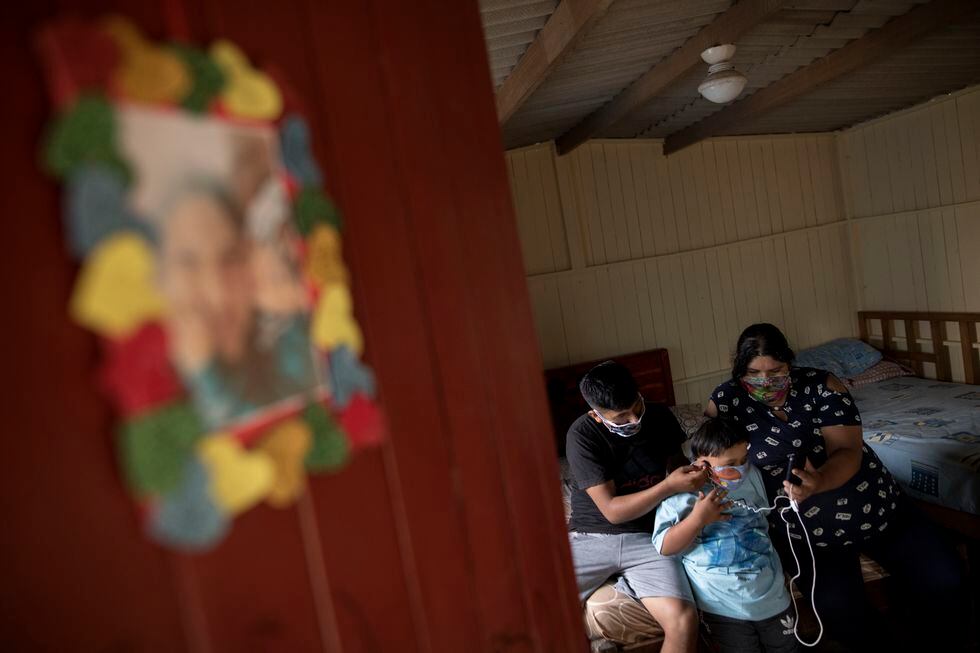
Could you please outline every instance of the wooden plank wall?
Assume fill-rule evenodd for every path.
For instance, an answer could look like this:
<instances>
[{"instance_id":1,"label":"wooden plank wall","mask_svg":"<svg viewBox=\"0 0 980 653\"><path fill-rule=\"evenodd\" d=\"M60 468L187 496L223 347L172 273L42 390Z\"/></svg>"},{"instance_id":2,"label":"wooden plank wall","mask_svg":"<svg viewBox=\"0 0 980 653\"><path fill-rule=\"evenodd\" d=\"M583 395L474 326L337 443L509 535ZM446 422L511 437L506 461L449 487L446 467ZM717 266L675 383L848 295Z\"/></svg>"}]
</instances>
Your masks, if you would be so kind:
<instances>
[{"instance_id":1,"label":"wooden plank wall","mask_svg":"<svg viewBox=\"0 0 980 653\"><path fill-rule=\"evenodd\" d=\"M668 347L678 403L701 402L730 366L730 350L741 329L756 321L770 321L782 327L794 345L803 348L840 335L856 335L855 305L848 276L850 262L834 135L743 137L712 139L665 158L658 140L594 140L565 157L557 158L550 143L512 151L507 156L536 325L546 368L656 347Z\"/></svg>"},{"instance_id":2,"label":"wooden plank wall","mask_svg":"<svg viewBox=\"0 0 980 653\"><path fill-rule=\"evenodd\" d=\"M425 652L466 651L522 653L587 650L561 508L558 469L501 147L477 2L297 0L41 0L10 5L0 28L1 65L11 93L5 106L4 179L14 180L2 196L7 225L0 289L12 312L2 323L6 370L5 454L0 465L0 514L5 529L0 552L0 651L122 651L218 653L236 651ZM66 13L93 19L112 11L129 16L155 41L183 37L203 46L222 36L232 39L256 62L276 67L305 104L328 187L345 214L344 254L351 268L355 308L390 429L382 447L359 451L340 473L311 477L309 494L296 508L277 510L262 505L237 518L231 534L214 552L177 556L147 541L118 471L113 418L94 381L98 340L69 321L65 310L77 266L67 255L60 220L62 189L36 166L38 145L50 111L31 37L43 22Z\"/></svg>"},{"instance_id":3,"label":"wooden plank wall","mask_svg":"<svg viewBox=\"0 0 980 653\"><path fill-rule=\"evenodd\" d=\"M839 154L854 269L855 297L860 310L980 311L980 85L847 130L839 134ZM922 324L918 342L926 351L932 350L928 325ZM953 379L962 379L962 366L958 356L954 356ZM948 346L958 344L958 330L952 325ZM906 348L904 327L899 326L896 338Z\"/></svg>"}]
</instances>

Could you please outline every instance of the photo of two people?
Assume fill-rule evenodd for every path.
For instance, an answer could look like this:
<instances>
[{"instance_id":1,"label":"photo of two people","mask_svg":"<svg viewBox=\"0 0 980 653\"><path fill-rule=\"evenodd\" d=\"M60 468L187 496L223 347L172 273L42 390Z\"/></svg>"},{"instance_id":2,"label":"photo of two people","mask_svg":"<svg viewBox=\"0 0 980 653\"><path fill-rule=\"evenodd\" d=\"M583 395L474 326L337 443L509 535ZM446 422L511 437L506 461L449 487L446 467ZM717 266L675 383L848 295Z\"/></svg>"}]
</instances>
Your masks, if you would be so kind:
<instances>
[{"instance_id":1,"label":"photo of two people","mask_svg":"<svg viewBox=\"0 0 980 653\"><path fill-rule=\"evenodd\" d=\"M167 306L165 321L169 358L206 426L211 430L254 419L266 408L298 401L321 388L321 375L309 339L310 299L299 268L299 236L292 224L289 201L281 169L278 135L274 128L120 104L117 111L119 147L135 174L129 206L154 236L156 285Z\"/></svg>"}]
</instances>

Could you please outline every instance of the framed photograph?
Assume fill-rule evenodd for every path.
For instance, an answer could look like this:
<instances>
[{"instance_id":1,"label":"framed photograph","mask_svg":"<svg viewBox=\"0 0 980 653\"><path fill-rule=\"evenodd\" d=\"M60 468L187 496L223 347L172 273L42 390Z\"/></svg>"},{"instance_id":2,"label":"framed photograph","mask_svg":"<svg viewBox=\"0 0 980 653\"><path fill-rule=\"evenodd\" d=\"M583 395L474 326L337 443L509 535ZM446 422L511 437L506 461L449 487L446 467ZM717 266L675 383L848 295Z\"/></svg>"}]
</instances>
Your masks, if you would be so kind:
<instances>
[{"instance_id":1,"label":"framed photograph","mask_svg":"<svg viewBox=\"0 0 980 653\"><path fill-rule=\"evenodd\" d=\"M218 40L205 51L183 44L153 44L126 20L113 16L94 23L66 20L48 26L38 38L57 114L42 147L47 169L64 183L64 230L68 248L82 264L68 310L76 321L99 336L104 356L96 377L120 416L118 439L123 477L135 497L148 535L167 546L194 551L214 547L230 529L233 517L261 503L287 508L305 493L307 473L339 471L356 448L374 446L383 439L383 420L375 401L375 377L363 360L364 340L356 319L342 252L342 217L324 189L307 124L283 96L274 77L255 67L233 43Z\"/></svg>"}]
</instances>

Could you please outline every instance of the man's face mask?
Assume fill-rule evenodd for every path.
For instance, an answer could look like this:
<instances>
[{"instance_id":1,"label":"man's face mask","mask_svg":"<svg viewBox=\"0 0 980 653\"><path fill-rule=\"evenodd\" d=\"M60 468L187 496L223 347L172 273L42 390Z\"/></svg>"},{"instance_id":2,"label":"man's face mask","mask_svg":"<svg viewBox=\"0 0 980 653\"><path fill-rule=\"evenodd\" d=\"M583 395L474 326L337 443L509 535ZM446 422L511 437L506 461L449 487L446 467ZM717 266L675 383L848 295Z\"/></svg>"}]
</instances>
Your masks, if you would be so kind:
<instances>
[{"instance_id":1,"label":"man's face mask","mask_svg":"<svg viewBox=\"0 0 980 653\"><path fill-rule=\"evenodd\" d=\"M743 377L741 381L742 385L753 399L768 404L772 404L780 402L786 395L789 389L790 381L790 375L782 376L756 377Z\"/></svg>"},{"instance_id":2,"label":"man's face mask","mask_svg":"<svg viewBox=\"0 0 980 653\"><path fill-rule=\"evenodd\" d=\"M729 491L733 491L742 483L746 476L749 463L747 461L745 464L737 466L715 466L710 468L709 473L710 478L713 483Z\"/></svg>"},{"instance_id":3,"label":"man's face mask","mask_svg":"<svg viewBox=\"0 0 980 653\"><path fill-rule=\"evenodd\" d=\"M638 433L641 428L641 422L645 412L645 402L641 396L640 400L641 406L640 413L635 422L624 424L616 424L606 420L596 409L592 411L601 421L606 428L613 434L623 437L629 437Z\"/></svg>"}]
</instances>

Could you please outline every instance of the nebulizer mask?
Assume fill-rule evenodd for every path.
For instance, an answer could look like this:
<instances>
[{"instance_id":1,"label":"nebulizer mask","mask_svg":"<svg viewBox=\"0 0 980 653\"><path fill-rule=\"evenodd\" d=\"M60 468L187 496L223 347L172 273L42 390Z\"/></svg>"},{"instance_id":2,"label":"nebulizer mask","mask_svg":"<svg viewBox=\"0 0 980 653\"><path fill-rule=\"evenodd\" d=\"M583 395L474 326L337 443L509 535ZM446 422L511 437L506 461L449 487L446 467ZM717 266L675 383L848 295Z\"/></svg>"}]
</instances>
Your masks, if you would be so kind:
<instances>
[{"instance_id":1,"label":"nebulizer mask","mask_svg":"<svg viewBox=\"0 0 980 653\"><path fill-rule=\"evenodd\" d=\"M747 462L737 466L719 466L707 467L710 478L713 484L730 492L739 487L748 473L748 465L751 464Z\"/></svg>"}]
</instances>

